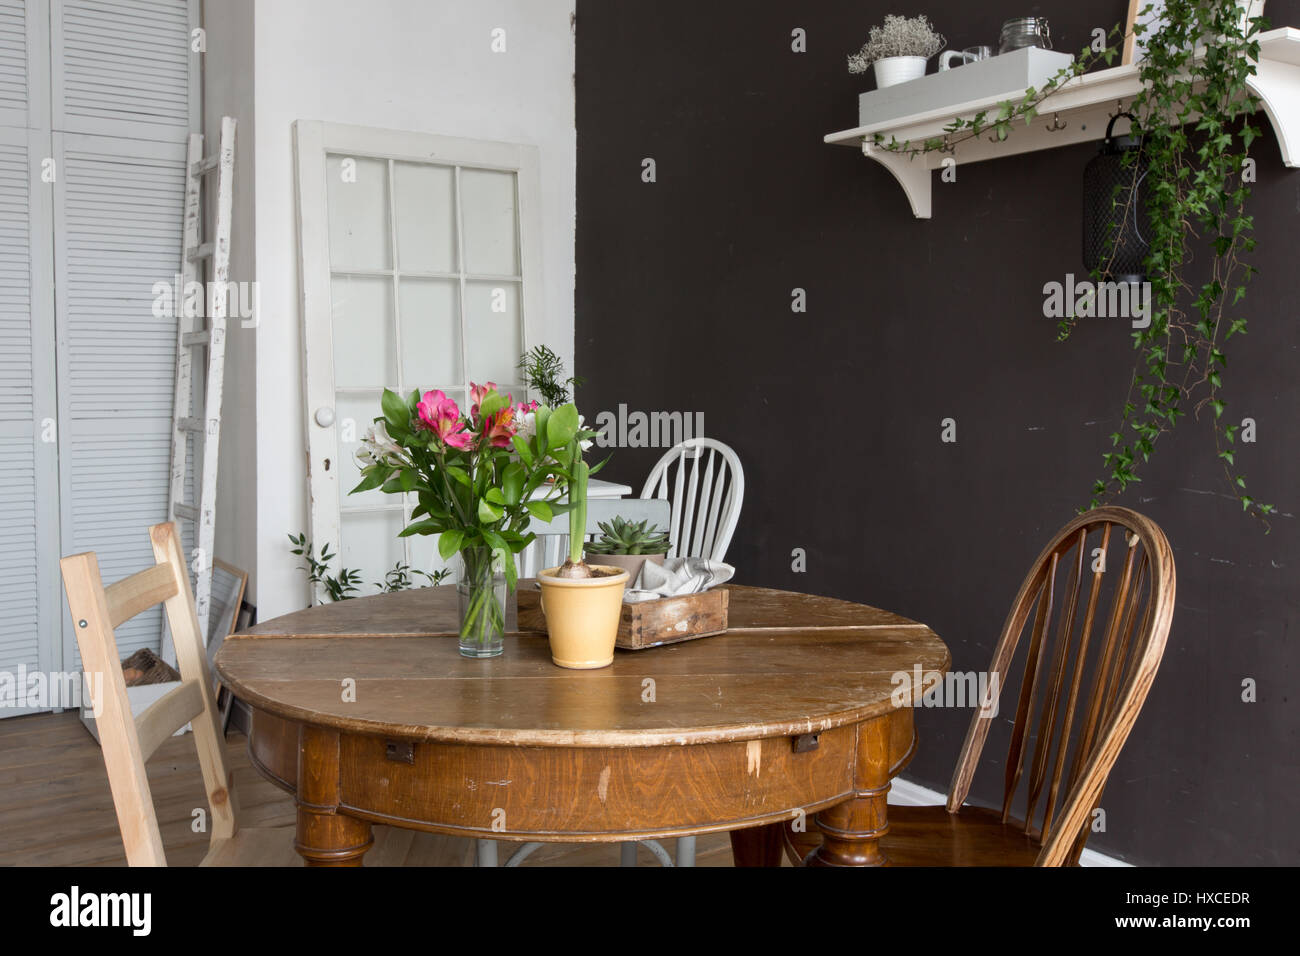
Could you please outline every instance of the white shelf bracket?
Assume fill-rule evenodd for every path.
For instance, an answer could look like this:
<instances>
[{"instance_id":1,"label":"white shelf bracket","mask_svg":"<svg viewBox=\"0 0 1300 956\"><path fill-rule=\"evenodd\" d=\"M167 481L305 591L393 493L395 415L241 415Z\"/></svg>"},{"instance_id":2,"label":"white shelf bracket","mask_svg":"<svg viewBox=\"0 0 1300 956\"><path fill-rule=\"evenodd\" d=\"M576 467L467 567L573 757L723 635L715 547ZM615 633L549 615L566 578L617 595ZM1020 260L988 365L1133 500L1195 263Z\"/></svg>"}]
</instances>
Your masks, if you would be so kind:
<instances>
[{"instance_id":1,"label":"white shelf bracket","mask_svg":"<svg viewBox=\"0 0 1300 956\"><path fill-rule=\"evenodd\" d=\"M862 153L888 170L902 187L910 204L915 217L921 219L931 219L931 172L924 159L888 150L864 140L862 146Z\"/></svg>"},{"instance_id":2,"label":"white shelf bracket","mask_svg":"<svg viewBox=\"0 0 1300 956\"><path fill-rule=\"evenodd\" d=\"M1256 64L1257 73L1246 80L1248 87L1258 96L1275 132L1284 164L1293 168L1300 166L1300 65L1280 60L1263 59Z\"/></svg>"}]
</instances>

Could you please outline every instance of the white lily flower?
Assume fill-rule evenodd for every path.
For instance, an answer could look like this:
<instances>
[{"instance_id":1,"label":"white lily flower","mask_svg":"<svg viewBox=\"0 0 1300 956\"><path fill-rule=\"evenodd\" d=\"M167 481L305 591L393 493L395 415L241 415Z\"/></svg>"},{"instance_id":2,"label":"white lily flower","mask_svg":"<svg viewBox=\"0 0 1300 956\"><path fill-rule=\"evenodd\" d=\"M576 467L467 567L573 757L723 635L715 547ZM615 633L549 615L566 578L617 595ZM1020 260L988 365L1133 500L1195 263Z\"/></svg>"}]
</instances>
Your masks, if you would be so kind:
<instances>
[{"instance_id":1,"label":"white lily flower","mask_svg":"<svg viewBox=\"0 0 1300 956\"><path fill-rule=\"evenodd\" d=\"M593 439L588 439L580 442L581 447L583 452L589 451L593 444ZM578 417L579 430L584 429L584 416L580 413Z\"/></svg>"},{"instance_id":2,"label":"white lily flower","mask_svg":"<svg viewBox=\"0 0 1300 956\"><path fill-rule=\"evenodd\" d=\"M374 464L394 464L393 458L401 454L401 448L391 437L387 431L385 423L381 420L371 425L361 440L354 456L359 465L365 467Z\"/></svg>"}]
</instances>

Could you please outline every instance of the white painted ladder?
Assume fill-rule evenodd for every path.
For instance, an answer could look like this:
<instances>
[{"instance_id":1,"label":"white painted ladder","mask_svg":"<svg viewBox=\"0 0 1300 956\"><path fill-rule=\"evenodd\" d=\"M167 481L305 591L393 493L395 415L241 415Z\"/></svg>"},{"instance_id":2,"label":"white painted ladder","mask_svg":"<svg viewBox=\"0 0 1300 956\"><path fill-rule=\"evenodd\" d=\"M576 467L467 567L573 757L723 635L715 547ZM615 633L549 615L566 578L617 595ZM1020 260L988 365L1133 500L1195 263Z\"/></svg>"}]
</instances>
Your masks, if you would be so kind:
<instances>
[{"instance_id":1,"label":"white painted ladder","mask_svg":"<svg viewBox=\"0 0 1300 956\"><path fill-rule=\"evenodd\" d=\"M182 520L195 523L190 567L195 577L193 590L200 635L207 641L212 576L218 456L223 388L232 205L232 186L236 123L233 117L222 117L219 151L212 156L203 156L204 136L195 133L189 137L181 267L173 302L178 331L168 516L180 529ZM214 171L218 174L215 216L208 217L215 239L203 241L203 177ZM195 435L196 467L200 467L197 502L186 502L187 437ZM207 358L202 404L197 402L193 379L194 349L205 349ZM164 640L164 659L174 663L174 647ZM196 299L187 294L196 288L203 291ZM200 457L198 436L202 436Z\"/></svg>"}]
</instances>

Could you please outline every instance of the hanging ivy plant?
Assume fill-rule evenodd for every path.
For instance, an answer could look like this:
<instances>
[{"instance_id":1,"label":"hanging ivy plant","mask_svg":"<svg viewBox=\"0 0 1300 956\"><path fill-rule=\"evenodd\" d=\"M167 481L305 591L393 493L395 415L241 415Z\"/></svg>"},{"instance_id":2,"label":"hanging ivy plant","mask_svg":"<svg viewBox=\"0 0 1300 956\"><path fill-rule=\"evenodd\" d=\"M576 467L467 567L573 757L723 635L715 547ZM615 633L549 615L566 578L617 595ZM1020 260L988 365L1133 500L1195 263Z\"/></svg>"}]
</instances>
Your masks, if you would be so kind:
<instances>
[{"instance_id":1,"label":"hanging ivy plant","mask_svg":"<svg viewBox=\"0 0 1300 956\"><path fill-rule=\"evenodd\" d=\"M1258 34L1269 26L1263 17L1246 21L1234 0L1167 0L1155 28L1134 27L1146 53L1138 68L1142 86L1127 110L1135 115L1143 138L1142 159L1149 168L1145 185L1149 249L1143 265L1151 288L1151 322L1132 336L1138 356L1111 449L1102 455L1106 474L1092 485L1091 508L1140 481L1139 468L1150 460L1160 437L1173 430L1190 409L1195 418L1209 411L1217 454L1232 493L1248 514L1264 519L1276 509L1252 497L1234 459L1237 426L1228 423L1222 388L1229 340L1246 332L1247 320L1234 312L1255 269L1242 258L1254 250L1253 218L1245 211L1250 197L1249 148L1259 134L1250 119L1260 104L1246 84L1259 54ZM1083 49L1073 62L1038 90L1029 88L1022 97L945 126L944 135L917 145L876 135L875 145L900 153L951 152L963 141L984 134L1001 141L1051 107L1050 100L1072 79L1101 63L1112 64L1125 37L1119 24L1108 33L1106 43ZM1209 249L1208 275L1196 285L1185 276L1195 248ZM1059 338L1068 339L1074 320L1062 320ZM1106 265L1092 271L1096 281L1110 279ZM1134 188L1126 190L1129 201L1136 195L1137 165L1134 161ZM1112 250L1123 238L1111 237ZM1116 217L1126 224L1134 217Z\"/></svg>"}]
</instances>

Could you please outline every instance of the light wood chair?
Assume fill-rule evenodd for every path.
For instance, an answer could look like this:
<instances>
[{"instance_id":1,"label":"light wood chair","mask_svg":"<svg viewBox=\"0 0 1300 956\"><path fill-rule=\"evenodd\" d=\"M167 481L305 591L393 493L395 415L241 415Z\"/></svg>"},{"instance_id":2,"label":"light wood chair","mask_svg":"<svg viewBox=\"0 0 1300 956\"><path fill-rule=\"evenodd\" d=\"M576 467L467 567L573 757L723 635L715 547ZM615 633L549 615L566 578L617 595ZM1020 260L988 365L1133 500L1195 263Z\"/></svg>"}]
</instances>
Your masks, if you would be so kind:
<instances>
[{"instance_id":1,"label":"light wood chair","mask_svg":"<svg viewBox=\"0 0 1300 956\"><path fill-rule=\"evenodd\" d=\"M1022 585L1001 633L990 667L1000 693L1032 613L1006 762L1000 810L964 805L994 718L975 710L944 806L890 806L887 831L879 846L890 865L957 866L1023 865L1054 866L1078 864L1109 774L1145 700L1162 657L1174 610L1176 582L1173 554L1163 532L1154 522L1124 507L1102 507L1079 516L1066 525L1039 556ZM798 833L785 828L787 854L799 862L821 841L816 832ZM1057 591L1058 573L1069 568L1064 592ZM1099 614L1103 592L1109 592L1108 611ZM1092 581L1082 604L1084 580ZM1104 619L1104 630L1092 631Z\"/></svg>"},{"instance_id":2,"label":"light wood chair","mask_svg":"<svg viewBox=\"0 0 1300 956\"><path fill-rule=\"evenodd\" d=\"M63 558L60 564L84 671L100 675L97 728L129 866L166 866L166 859L145 766L147 759L182 726L191 725L208 800L210 849L200 865L295 866L303 864L294 847L294 827L241 828L238 823L238 806L224 754L207 655L201 639L187 572L174 523L162 523L149 528L156 564L105 588L95 553L88 552ZM164 605L183 682L136 717L131 714L113 628L160 603ZM415 834L384 828L375 829L375 846L368 855L373 864L383 865L404 859Z\"/></svg>"}]
</instances>

